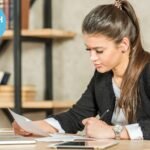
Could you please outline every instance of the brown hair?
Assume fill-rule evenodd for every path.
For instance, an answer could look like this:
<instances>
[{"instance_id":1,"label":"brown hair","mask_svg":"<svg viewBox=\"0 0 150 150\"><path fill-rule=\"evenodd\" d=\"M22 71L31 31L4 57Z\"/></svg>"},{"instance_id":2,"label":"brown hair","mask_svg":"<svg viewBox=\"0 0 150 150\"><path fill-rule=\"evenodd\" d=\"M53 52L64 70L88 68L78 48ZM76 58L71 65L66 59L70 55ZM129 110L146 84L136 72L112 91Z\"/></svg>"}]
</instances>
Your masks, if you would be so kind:
<instances>
[{"instance_id":1,"label":"brown hair","mask_svg":"<svg viewBox=\"0 0 150 150\"><path fill-rule=\"evenodd\" d=\"M143 49L141 41L140 30L138 20L136 16L135 12L133 8L129 2L125 0L120 0L120 2L121 6L119 8L112 4L106 5L101 5L93 9L85 18L82 25L82 31L83 33L92 34L102 34L114 40L116 44L120 43L124 37L128 37L130 41L130 47L131 49L129 59L129 63L124 75L123 78L121 86L121 94L119 104L120 107L124 109L126 117L127 117L129 123L136 121L136 114L138 103L140 101L139 88L138 84L140 75L144 68L146 64L150 62L150 54Z\"/></svg>"}]
</instances>

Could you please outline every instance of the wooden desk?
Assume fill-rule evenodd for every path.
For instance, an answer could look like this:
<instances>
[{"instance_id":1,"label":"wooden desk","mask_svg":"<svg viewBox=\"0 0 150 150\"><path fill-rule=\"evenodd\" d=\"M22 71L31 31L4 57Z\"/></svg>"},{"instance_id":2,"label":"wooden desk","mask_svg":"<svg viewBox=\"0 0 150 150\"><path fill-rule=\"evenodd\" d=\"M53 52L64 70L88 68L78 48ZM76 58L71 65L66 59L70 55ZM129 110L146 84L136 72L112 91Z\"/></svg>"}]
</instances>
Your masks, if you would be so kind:
<instances>
[{"instance_id":1,"label":"wooden desk","mask_svg":"<svg viewBox=\"0 0 150 150\"><path fill-rule=\"evenodd\" d=\"M51 150L50 147L49 149L47 145L49 144L45 143L38 142L37 144L25 145L0 145L0 150Z\"/></svg>"},{"instance_id":2,"label":"wooden desk","mask_svg":"<svg viewBox=\"0 0 150 150\"><path fill-rule=\"evenodd\" d=\"M119 144L115 146L108 149L109 150L150 150L150 141L147 141L143 140L145 141L140 140L134 141L135 140L129 141L131 140L125 141L126 140L123 140L119 141Z\"/></svg>"},{"instance_id":3,"label":"wooden desk","mask_svg":"<svg viewBox=\"0 0 150 150\"><path fill-rule=\"evenodd\" d=\"M119 144L109 148L106 150L150 150L150 141L120 141ZM48 145L48 143L46 143L38 142L37 144L29 145L0 145L0 150L55 150L47 147Z\"/></svg>"},{"instance_id":4,"label":"wooden desk","mask_svg":"<svg viewBox=\"0 0 150 150\"><path fill-rule=\"evenodd\" d=\"M149 141L143 140L121 140L120 139L119 144L118 144L107 149L108 150L150 150L150 139ZM48 144L50 143L44 142L37 142L36 144L28 145L0 145L0 150L55 150L53 149L48 147ZM1 132L0 131L0 135L4 134L7 135L13 135L14 133L11 128L0 128ZM5 132L2 132L3 131Z\"/></svg>"}]
</instances>

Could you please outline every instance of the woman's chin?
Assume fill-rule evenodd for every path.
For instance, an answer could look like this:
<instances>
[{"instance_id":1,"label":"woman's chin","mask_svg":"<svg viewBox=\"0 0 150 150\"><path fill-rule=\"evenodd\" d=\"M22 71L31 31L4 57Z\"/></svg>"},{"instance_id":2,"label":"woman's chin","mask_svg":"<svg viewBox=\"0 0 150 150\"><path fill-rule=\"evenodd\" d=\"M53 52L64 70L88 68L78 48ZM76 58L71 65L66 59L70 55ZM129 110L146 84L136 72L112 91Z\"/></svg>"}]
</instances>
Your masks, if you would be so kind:
<instances>
[{"instance_id":1,"label":"woman's chin","mask_svg":"<svg viewBox=\"0 0 150 150\"><path fill-rule=\"evenodd\" d=\"M105 73L109 71L110 70L108 70L101 68L96 68L97 71L101 73Z\"/></svg>"}]
</instances>

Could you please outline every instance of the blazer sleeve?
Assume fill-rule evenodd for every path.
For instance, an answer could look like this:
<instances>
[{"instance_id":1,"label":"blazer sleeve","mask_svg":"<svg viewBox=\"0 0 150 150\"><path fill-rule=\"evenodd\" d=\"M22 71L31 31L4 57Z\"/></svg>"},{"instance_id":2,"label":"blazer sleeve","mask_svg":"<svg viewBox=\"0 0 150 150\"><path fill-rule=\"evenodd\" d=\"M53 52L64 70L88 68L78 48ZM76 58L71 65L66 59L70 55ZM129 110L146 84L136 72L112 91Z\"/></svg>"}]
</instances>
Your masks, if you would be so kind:
<instances>
[{"instance_id":1,"label":"blazer sleeve","mask_svg":"<svg viewBox=\"0 0 150 150\"><path fill-rule=\"evenodd\" d=\"M142 91L145 91L141 94L143 95L142 99L143 97L142 101L144 101L143 108L144 112L146 113L146 117L143 118L139 120L139 124L141 127L141 129L143 133L143 138L145 139L149 139L150 141L150 63L145 67L143 75L143 84L144 90Z\"/></svg>"},{"instance_id":2,"label":"blazer sleeve","mask_svg":"<svg viewBox=\"0 0 150 150\"><path fill-rule=\"evenodd\" d=\"M83 129L84 127L82 123L82 120L88 117L95 116L96 116L97 112L97 108L95 100L94 83L95 85L96 71L88 86L86 90L81 97L77 103L70 109L66 112L57 115L51 116L53 117L57 120L58 120L61 125L61 126L65 131L67 133L76 133L78 131Z\"/></svg>"}]
</instances>

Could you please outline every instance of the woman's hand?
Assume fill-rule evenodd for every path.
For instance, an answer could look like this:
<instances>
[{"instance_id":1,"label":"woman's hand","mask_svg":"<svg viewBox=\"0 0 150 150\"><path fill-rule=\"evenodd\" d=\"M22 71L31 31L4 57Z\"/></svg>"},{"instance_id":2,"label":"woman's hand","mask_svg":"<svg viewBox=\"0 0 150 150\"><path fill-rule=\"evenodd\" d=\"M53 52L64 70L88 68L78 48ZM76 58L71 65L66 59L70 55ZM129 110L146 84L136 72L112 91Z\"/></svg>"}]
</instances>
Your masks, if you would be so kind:
<instances>
[{"instance_id":1,"label":"woman's hand","mask_svg":"<svg viewBox=\"0 0 150 150\"><path fill-rule=\"evenodd\" d=\"M39 120L41 121L33 121L33 123L43 130L50 133L54 133L58 132L57 129L56 129L49 124L45 121L43 120ZM21 135L24 136L35 136L33 134L26 131L19 126L16 122L15 120L12 124L12 126L14 130L15 134Z\"/></svg>"},{"instance_id":2,"label":"woman's hand","mask_svg":"<svg viewBox=\"0 0 150 150\"><path fill-rule=\"evenodd\" d=\"M84 119L82 122L85 126L85 130L86 136L94 138L115 138L115 135L112 129L112 126L109 125L103 121L93 117L89 117L91 118Z\"/></svg>"}]
</instances>

